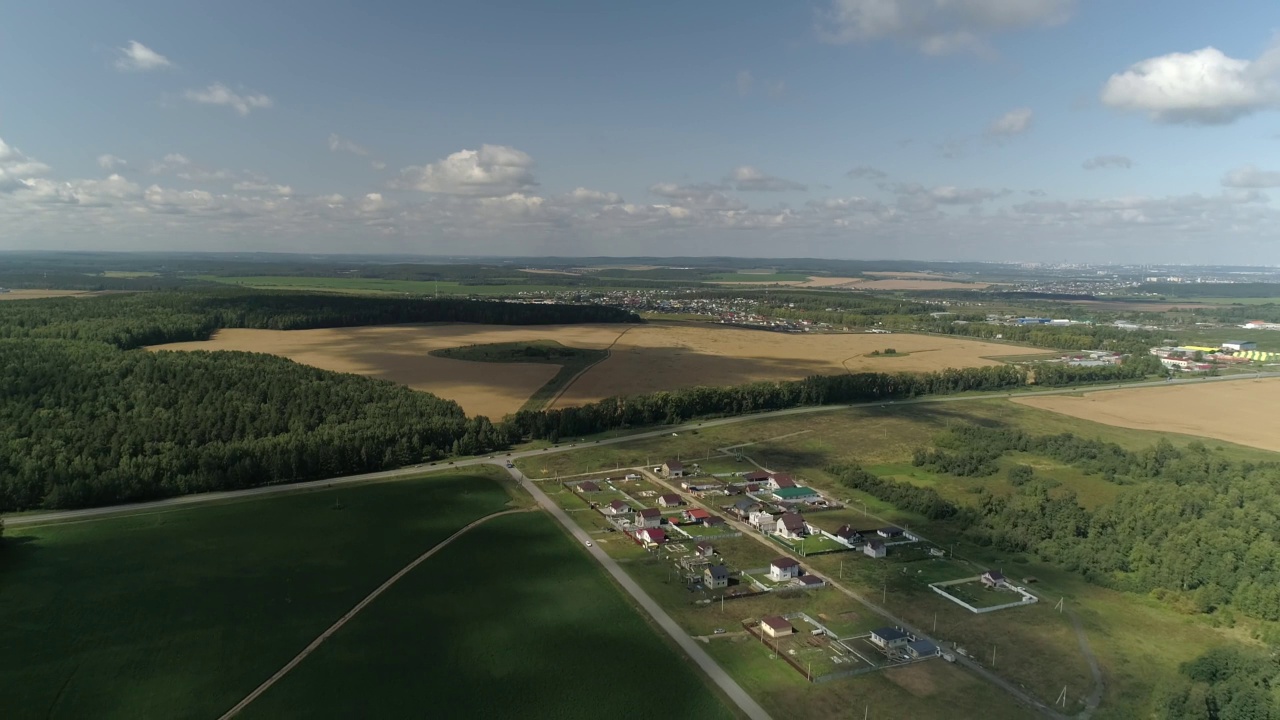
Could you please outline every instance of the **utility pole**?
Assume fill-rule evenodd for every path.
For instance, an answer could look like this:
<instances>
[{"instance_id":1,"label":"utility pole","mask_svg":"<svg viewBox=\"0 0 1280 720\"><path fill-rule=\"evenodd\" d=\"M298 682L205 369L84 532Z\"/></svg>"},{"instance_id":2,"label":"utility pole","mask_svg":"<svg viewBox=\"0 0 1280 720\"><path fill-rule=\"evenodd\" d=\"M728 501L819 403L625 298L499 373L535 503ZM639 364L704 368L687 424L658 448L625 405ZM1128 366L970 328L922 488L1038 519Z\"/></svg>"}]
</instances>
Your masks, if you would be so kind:
<instances>
[{"instance_id":1,"label":"utility pole","mask_svg":"<svg viewBox=\"0 0 1280 720\"><path fill-rule=\"evenodd\" d=\"M991 660L992 667L994 670L996 659L996 646L993 645L992 656L992 662Z\"/></svg>"},{"instance_id":2,"label":"utility pole","mask_svg":"<svg viewBox=\"0 0 1280 720\"><path fill-rule=\"evenodd\" d=\"M1064 686L1055 705L1061 705L1065 710L1066 706L1066 698L1067 688L1068 687Z\"/></svg>"},{"instance_id":3,"label":"utility pole","mask_svg":"<svg viewBox=\"0 0 1280 720\"><path fill-rule=\"evenodd\" d=\"M933 623L932 632L936 633L937 623L937 614L935 611L933 618Z\"/></svg>"}]
</instances>

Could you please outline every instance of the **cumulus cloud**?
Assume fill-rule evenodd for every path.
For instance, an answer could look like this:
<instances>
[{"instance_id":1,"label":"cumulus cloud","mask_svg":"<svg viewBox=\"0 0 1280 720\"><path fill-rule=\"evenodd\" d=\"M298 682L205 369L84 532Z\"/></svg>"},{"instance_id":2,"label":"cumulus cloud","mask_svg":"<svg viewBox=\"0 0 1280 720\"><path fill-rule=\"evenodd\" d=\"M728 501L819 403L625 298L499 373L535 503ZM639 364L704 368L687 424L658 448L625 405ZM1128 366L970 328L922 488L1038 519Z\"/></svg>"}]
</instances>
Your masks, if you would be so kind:
<instances>
[{"instance_id":1,"label":"cumulus cloud","mask_svg":"<svg viewBox=\"0 0 1280 720\"><path fill-rule=\"evenodd\" d=\"M164 156L162 160L152 162L149 169L150 173L155 174L163 174L187 167L191 166L192 162L185 156L179 153L170 153Z\"/></svg>"},{"instance_id":2,"label":"cumulus cloud","mask_svg":"<svg viewBox=\"0 0 1280 720\"><path fill-rule=\"evenodd\" d=\"M0 193L6 192L25 187L23 181L32 177L43 175L51 169L43 163L30 158L14 147L7 144L4 140L0 138Z\"/></svg>"},{"instance_id":3,"label":"cumulus cloud","mask_svg":"<svg viewBox=\"0 0 1280 720\"><path fill-rule=\"evenodd\" d=\"M1237 188L1249 188L1254 189L1263 188L1280 187L1280 172L1274 171L1264 171L1255 166L1250 164L1232 170L1226 173L1220 182L1224 187Z\"/></svg>"},{"instance_id":4,"label":"cumulus cloud","mask_svg":"<svg viewBox=\"0 0 1280 720\"><path fill-rule=\"evenodd\" d=\"M141 191L138 185L117 174L113 174L102 180L78 180L59 182L37 178L29 179L23 182L30 194L29 201L39 204L64 204L88 207L106 207L112 205L114 201L139 198Z\"/></svg>"},{"instance_id":5,"label":"cumulus cloud","mask_svg":"<svg viewBox=\"0 0 1280 720\"><path fill-rule=\"evenodd\" d=\"M793 191L806 191L809 187L800 183L769 175L754 167L744 165L734 169L726 179L726 182L738 191L774 192Z\"/></svg>"},{"instance_id":6,"label":"cumulus cloud","mask_svg":"<svg viewBox=\"0 0 1280 720\"><path fill-rule=\"evenodd\" d=\"M135 40L130 40L126 47L117 48L117 56L114 65L118 71L147 71L174 67L173 63L167 58Z\"/></svg>"},{"instance_id":7,"label":"cumulus cloud","mask_svg":"<svg viewBox=\"0 0 1280 720\"><path fill-rule=\"evenodd\" d=\"M239 192L265 193L285 197L290 196L294 193L292 187L287 185L274 184L249 180L237 182L233 184L232 189Z\"/></svg>"},{"instance_id":8,"label":"cumulus cloud","mask_svg":"<svg viewBox=\"0 0 1280 720\"><path fill-rule=\"evenodd\" d=\"M983 188L963 188L949 185L945 186L928 187L915 183L899 183L883 186L883 188L899 196L899 202L915 207L931 207L938 204L945 205L974 205L983 203L1009 194L1009 190L995 190Z\"/></svg>"},{"instance_id":9,"label":"cumulus cloud","mask_svg":"<svg viewBox=\"0 0 1280 720\"><path fill-rule=\"evenodd\" d=\"M1112 108L1146 113L1151 120L1158 123L1212 125L1228 124L1253 113L1280 107L1280 42L1273 41L1270 47L1255 60L1231 58L1212 46L1188 53L1172 53L1138 62L1123 72L1112 75L1101 90L1101 102Z\"/></svg>"},{"instance_id":10,"label":"cumulus cloud","mask_svg":"<svg viewBox=\"0 0 1280 720\"><path fill-rule=\"evenodd\" d=\"M109 171L125 167L129 164L123 159L110 154L104 154L97 157L97 162L100 168Z\"/></svg>"},{"instance_id":11,"label":"cumulus cloud","mask_svg":"<svg viewBox=\"0 0 1280 720\"><path fill-rule=\"evenodd\" d=\"M600 191L579 187L563 196L564 201L571 204L584 205L609 205L621 203L623 199L617 193Z\"/></svg>"},{"instance_id":12,"label":"cumulus cloud","mask_svg":"<svg viewBox=\"0 0 1280 720\"><path fill-rule=\"evenodd\" d=\"M247 116L253 109L263 109L272 107L274 103L269 96L259 93L253 93L241 94L233 91L220 82L216 82L201 90L188 89L185 93L185 97L193 103L209 105L230 107L242 117Z\"/></svg>"},{"instance_id":13,"label":"cumulus cloud","mask_svg":"<svg viewBox=\"0 0 1280 720\"><path fill-rule=\"evenodd\" d=\"M1006 113L991 123L987 130L988 137L996 138L1008 138L1026 133L1031 127L1034 113L1030 108L1020 107Z\"/></svg>"},{"instance_id":14,"label":"cumulus cloud","mask_svg":"<svg viewBox=\"0 0 1280 720\"><path fill-rule=\"evenodd\" d=\"M1111 168L1124 169L1130 169L1133 165L1132 159L1126 156L1120 155L1100 155L1086 160L1082 163L1083 169L1090 170Z\"/></svg>"},{"instance_id":15,"label":"cumulus cloud","mask_svg":"<svg viewBox=\"0 0 1280 720\"><path fill-rule=\"evenodd\" d=\"M360 156L366 156L370 153L367 149L351 140L344 138L333 132L328 139L328 145L331 152L345 152L354 154Z\"/></svg>"},{"instance_id":16,"label":"cumulus cloud","mask_svg":"<svg viewBox=\"0 0 1280 720\"><path fill-rule=\"evenodd\" d=\"M425 166L412 166L402 169L399 180L394 182L392 186L404 189L415 189L423 192L456 195L489 196L493 197L509 195L538 185L533 174L534 162L528 154L508 146L483 144L479 150L466 149L451 154L443 159Z\"/></svg>"},{"instance_id":17,"label":"cumulus cloud","mask_svg":"<svg viewBox=\"0 0 1280 720\"><path fill-rule=\"evenodd\" d=\"M745 204L738 200L725 194L723 186L707 183L683 185L669 182L653 184L649 189L649 193L670 201L673 206L688 210L741 210L746 208Z\"/></svg>"},{"instance_id":18,"label":"cumulus cloud","mask_svg":"<svg viewBox=\"0 0 1280 720\"><path fill-rule=\"evenodd\" d=\"M825 42L840 44L890 39L914 48L927 55L941 55L960 52L990 53L989 39L997 34L1029 28L1052 26L1066 21L1074 10L1075 0L832 0L828 6L818 12L818 35Z\"/></svg>"}]
</instances>

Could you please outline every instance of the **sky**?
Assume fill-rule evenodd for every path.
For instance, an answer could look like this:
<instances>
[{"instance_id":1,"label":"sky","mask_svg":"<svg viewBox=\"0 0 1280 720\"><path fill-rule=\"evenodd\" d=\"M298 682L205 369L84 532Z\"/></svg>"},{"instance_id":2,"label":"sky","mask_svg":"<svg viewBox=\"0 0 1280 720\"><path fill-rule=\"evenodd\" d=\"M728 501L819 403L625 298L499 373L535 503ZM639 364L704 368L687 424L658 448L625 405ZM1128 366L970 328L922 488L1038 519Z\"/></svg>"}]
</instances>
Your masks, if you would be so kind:
<instances>
[{"instance_id":1,"label":"sky","mask_svg":"<svg viewBox=\"0 0 1280 720\"><path fill-rule=\"evenodd\" d=\"M996 261L1280 264L1280 66L1280 4L1270 0L864 0L601 3L582 0L437 2L92 1L9 4L0 20L0 250L127 250L557 256L733 256Z\"/></svg>"}]
</instances>

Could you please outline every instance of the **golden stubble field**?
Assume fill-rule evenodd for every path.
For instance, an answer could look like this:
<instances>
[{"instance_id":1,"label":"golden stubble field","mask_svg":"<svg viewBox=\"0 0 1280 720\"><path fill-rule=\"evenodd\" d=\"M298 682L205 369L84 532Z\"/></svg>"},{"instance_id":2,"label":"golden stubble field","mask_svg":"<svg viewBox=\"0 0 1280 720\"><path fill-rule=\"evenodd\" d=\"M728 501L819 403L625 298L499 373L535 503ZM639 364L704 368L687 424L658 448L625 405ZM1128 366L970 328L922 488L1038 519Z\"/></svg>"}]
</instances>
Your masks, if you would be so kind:
<instances>
[{"instance_id":1,"label":"golden stubble field","mask_svg":"<svg viewBox=\"0 0 1280 720\"><path fill-rule=\"evenodd\" d=\"M580 348L613 350L609 358L585 371L553 405L557 407L577 405L608 397L703 385L729 385L762 380L798 379L813 374L833 374L848 371L921 371L1000 364L985 357L1042 353L1035 349L967 340L904 334L788 334L711 325L654 323L643 325L498 326L457 324L388 326L288 331L234 329L219 331L211 340L155 346L152 350L233 350L272 353L323 369L360 374L392 381L457 401L469 414L483 414L495 419L517 409L558 371L554 365L477 363L429 356L429 350L468 345L545 339ZM871 357L870 352L891 348L908 355L900 357Z\"/></svg>"},{"instance_id":2,"label":"golden stubble field","mask_svg":"<svg viewBox=\"0 0 1280 720\"><path fill-rule=\"evenodd\" d=\"M1272 451L1280 451L1280 417L1274 409L1280 404L1280 378L1272 378L1091 392L1080 396L1049 396L1018 398L1014 402L1087 420L1126 428L1179 433L1216 439Z\"/></svg>"}]
</instances>

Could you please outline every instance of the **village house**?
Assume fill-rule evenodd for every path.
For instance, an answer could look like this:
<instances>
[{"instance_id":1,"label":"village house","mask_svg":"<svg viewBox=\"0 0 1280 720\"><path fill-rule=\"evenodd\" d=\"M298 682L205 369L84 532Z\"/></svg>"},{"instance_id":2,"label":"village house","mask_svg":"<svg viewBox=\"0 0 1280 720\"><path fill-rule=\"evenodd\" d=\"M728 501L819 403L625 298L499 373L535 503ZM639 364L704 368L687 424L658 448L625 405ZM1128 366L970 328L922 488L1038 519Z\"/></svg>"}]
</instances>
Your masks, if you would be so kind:
<instances>
[{"instance_id":1,"label":"village house","mask_svg":"<svg viewBox=\"0 0 1280 720\"><path fill-rule=\"evenodd\" d=\"M709 512L701 508L692 508L682 512L682 517L685 522L700 522L711 516Z\"/></svg>"},{"instance_id":2,"label":"village house","mask_svg":"<svg viewBox=\"0 0 1280 720\"><path fill-rule=\"evenodd\" d=\"M906 645L906 653L914 659L921 659L930 657L934 657L940 654L939 648L933 643L927 640L917 640Z\"/></svg>"},{"instance_id":3,"label":"village house","mask_svg":"<svg viewBox=\"0 0 1280 720\"><path fill-rule=\"evenodd\" d=\"M676 494L663 494L658 499L658 504L662 507L667 508L676 507L684 504L684 502L680 495Z\"/></svg>"},{"instance_id":4,"label":"village house","mask_svg":"<svg viewBox=\"0 0 1280 720\"><path fill-rule=\"evenodd\" d=\"M861 541L862 537L860 533L847 524L841 526L834 534L836 538L850 544L854 544Z\"/></svg>"},{"instance_id":5,"label":"village house","mask_svg":"<svg viewBox=\"0 0 1280 720\"><path fill-rule=\"evenodd\" d=\"M658 528L645 528L636 531L635 536L638 541L643 545L647 547L652 547L660 545L666 542L666 535L664 531Z\"/></svg>"},{"instance_id":6,"label":"village house","mask_svg":"<svg viewBox=\"0 0 1280 720\"><path fill-rule=\"evenodd\" d=\"M704 527L718 527L726 524L725 518L713 515L710 515L702 520L701 523Z\"/></svg>"},{"instance_id":7,"label":"village house","mask_svg":"<svg viewBox=\"0 0 1280 720\"><path fill-rule=\"evenodd\" d=\"M574 489L580 493L595 492L601 491L599 487L595 482L587 480L589 481L584 481L576 485Z\"/></svg>"},{"instance_id":8,"label":"village house","mask_svg":"<svg viewBox=\"0 0 1280 720\"><path fill-rule=\"evenodd\" d=\"M981 582L988 587L997 588L1007 585L1007 579L1000 571L988 571L983 573L980 577Z\"/></svg>"},{"instance_id":9,"label":"village house","mask_svg":"<svg viewBox=\"0 0 1280 720\"><path fill-rule=\"evenodd\" d=\"M770 616L761 619L760 625L762 632L770 637L776 638L793 634L795 630L791 623L781 616Z\"/></svg>"},{"instance_id":10,"label":"village house","mask_svg":"<svg viewBox=\"0 0 1280 720\"><path fill-rule=\"evenodd\" d=\"M709 542L701 541L696 544L694 550L695 555L705 558L711 558L714 554L714 546Z\"/></svg>"},{"instance_id":11,"label":"village house","mask_svg":"<svg viewBox=\"0 0 1280 720\"><path fill-rule=\"evenodd\" d=\"M769 577L773 580L779 582L801 576L801 567L798 561L788 557L780 557L770 562Z\"/></svg>"},{"instance_id":12,"label":"village house","mask_svg":"<svg viewBox=\"0 0 1280 720\"><path fill-rule=\"evenodd\" d=\"M806 523L800 515L793 513L784 513L776 519L775 530L776 534L782 537L790 539L794 539L806 536L809 532Z\"/></svg>"},{"instance_id":13,"label":"village house","mask_svg":"<svg viewBox=\"0 0 1280 720\"><path fill-rule=\"evenodd\" d=\"M710 565L704 569L703 576L703 584L706 589L722 589L727 587L729 583L729 572L727 566L722 565Z\"/></svg>"},{"instance_id":14,"label":"village house","mask_svg":"<svg viewBox=\"0 0 1280 720\"><path fill-rule=\"evenodd\" d=\"M825 582L822 578L815 575L804 575L796 579L799 586L800 586L806 589L815 589L823 587L827 584Z\"/></svg>"},{"instance_id":15,"label":"village house","mask_svg":"<svg viewBox=\"0 0 1280 720\"><path fill-rule=\"evenodd\" d=\"M862 550L865 555L874 558L881 558L885 557L887 553L887 549L884 543L878 540L870 540L863 545Z\"/></svg>"},{"instance_id":16,"label":"village house","mask_svg":"<svg viewBox=\"0 0 1280 720\"><path fill-rule=\"evenodd\" d=\"M634 521L638 527L651 528L655 528L661 526L662 517L660 511L655 508L646 508L638 511Z\"/></svg>"},{"instance_id":17,"label":"village house","mask_svg":"<svg viewBox=\"0 0 1280 720\"><path fill-rule=\"evenodd\" d=\"M768 487L772 490L776 490L796 487L796 482L790 474L776 473L769 476Z\"/></svg>"},{"instance_id":18,"label":"village house","mask_svg":"<svg viewBox=\"0 0 1280 720\"><path fill-rule=\"evenodd\" d=\"M632 508L625 502L621 500L614 500L602 508L601 512L607 515L615 516L630 513Z\"/></svg>"},{"instance_id":19,"label":"village house","mask_svg":"<svg viewBox=\"0 0 1280 720\"><path fill-rule=\"evenodd\" d=\"M772 495L782 501L791 502L801 502L820 499L820 494L816 491L810 488L802 486L796 486L794 487L784 488L778 489L773 491Z\"/></svg>"},{"instance_id":20,"label":"village house","mask_svg":"<svg viewBox=\"0 0 1280 720\"><path fill-rule=\"evenodd\" d=\"M876 530L876 534L883 538L890 539L901 537L904 533L903 529L891 526Z\"/></svg>"},{"instance_id":21,"label":"village house","mask_svg":"<svg viewBox=\"0 0 1280 720\"><path fill-rule=\"evenodd\" d=\"M734 503L730 510L741 519L749 519L752 512L760 510L762 506L757 502L747 498L743 498Z\"/></svg>"},{"instance_id":22,"label":"village house","mask_svg":"<svg viewBox=\"0 0 1280 720\"><path fill-rule=\"evenodd\" d=\"M673 478L685 477L685 468L682 462L675 460L667 460L661 467L663 473L666 477Z\"/></svg>"},{"instance_id":23,"label":"village house","mask_svg":"<svg viewBox=\"0 0 1280 720\"><path fill-rule=\"evenodd\" d=\"M757 470L751 472L745 473L741 475L743 480L749 483L759 483L767 481L771 474L762 470Z\"/></svg>"},{"instance_id":24,"label":"village house","mask_svg":"<svg viewBox=\"0 0 1280 720\"><path fill-rule=\"evenodd\" d=\"M905 646L912 641L911 636L906 632L900 628L894 627L886 627L873 630L870 635L871 642L881 648L886 650Z\"/></svg>"}]
</instances>

